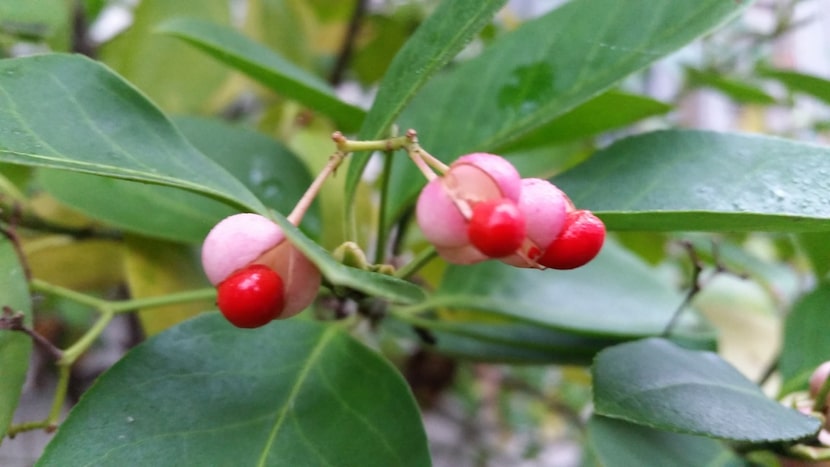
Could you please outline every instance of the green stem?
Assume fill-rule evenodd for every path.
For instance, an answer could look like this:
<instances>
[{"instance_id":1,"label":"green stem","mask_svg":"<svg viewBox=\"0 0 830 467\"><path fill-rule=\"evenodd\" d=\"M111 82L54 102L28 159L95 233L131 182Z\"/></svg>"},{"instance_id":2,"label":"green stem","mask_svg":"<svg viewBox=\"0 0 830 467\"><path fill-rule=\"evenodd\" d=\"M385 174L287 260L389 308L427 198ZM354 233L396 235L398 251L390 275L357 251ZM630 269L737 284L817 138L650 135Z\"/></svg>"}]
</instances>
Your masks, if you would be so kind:
<instances>
[{"instance_id":1,"label":"green stem","mask_svg":"<svg viewBox=\"0 0 830 467\"><path fill-rule=\"evenodd\" d=\"M191 302L214 299L216 295L216 289L212 287L199 289L165 295L121 301L108 302L108 309L113 313L121 313L134 311L138 310Z\"/></svg>"},{"instance_id":2,"label":"green stem","mask_svg":"<svg viewBox=\"0 0 830 467\"><path fill-rule=\"evenodd\" d=\"M393 159L391 150L384 153L384 161L379 190L380 196L377 231L376 242L376 246L374 254L374 264L379 264L384 262L387 248L388 236L388 230L386 226L385 204L388 196L389 184L391 177L391 171Z\"/></svg>"},{"instance_id":3,"label":"green stem","mask_svg":"<svg viewBox=\"0 0 830 467\"><path fill-rule=\"evenodd\" d=\"M47 428L50 424L48 420L41 420L39 421L24 422L17 424L11 425L6 432L7 436L11 438L15 436L20 433L30 431Z\"/></svg>"},{"instance_id":4,"label":"green stem","mask_svg":"<svg viewBox=\"0 0 830 467\"><path fill-rule=\"evenodd\" d=\"M340 139L335 138L338 150L345 152L380 151L391 151L407 147L411 141L407 136L402 136L381 140L358 141L348 140L344 138Z\"/></svg>"},{"instance_id":5,"label":"green stem","mask_svg":"<svg viewBox=\"0 0 830 467\"><path fill-rule=\"evenodd\" d=\"M63 364L59 362L59 379L56 386L56 392L53 401L52 406L47 419L45 420L46 424L44 428L48 431L52 431L57 428L58 421L65 401L68 389L70 376L71 363Z\"/></svg>"},{"instance_id":6,"label":"green stem","mask_svg":"<svg viewBox=\"0 0 830 467\"><path fill-rule=\"evenodd\" d=\"M82 354L91 347L95 341L114 317L115 313L108 309L101 310L101 315L93 325L82 337L63 352L63 357L58 361L58 365L62 365L71 366L77 359Z\"/></svg>"},{"instance_id":7,"label":"green stem","mask_svg":"<svg viewBox=\"0 0 830 467\"><path fill-rule=\"evenodd\" d=\"M100 310L108 307L109 301L102 299L69 289L60 286L54 285L39 279L33 278L30 283L31 290L49 294L65 298L80 304L86 305Z\"/></svg>"},{"instance_id":8,"label":"green stem","mask_svg":"<svg viewBox=\"0 0 830 467\"><path fill-rule=\"evenodd\" d=\"M394 276L403 279L408 279L422 268L434 258L438 254L433 246L429 246L417 254L415 258L404 266L399 269L395 272Z\"/></svg>"}]
</instances>

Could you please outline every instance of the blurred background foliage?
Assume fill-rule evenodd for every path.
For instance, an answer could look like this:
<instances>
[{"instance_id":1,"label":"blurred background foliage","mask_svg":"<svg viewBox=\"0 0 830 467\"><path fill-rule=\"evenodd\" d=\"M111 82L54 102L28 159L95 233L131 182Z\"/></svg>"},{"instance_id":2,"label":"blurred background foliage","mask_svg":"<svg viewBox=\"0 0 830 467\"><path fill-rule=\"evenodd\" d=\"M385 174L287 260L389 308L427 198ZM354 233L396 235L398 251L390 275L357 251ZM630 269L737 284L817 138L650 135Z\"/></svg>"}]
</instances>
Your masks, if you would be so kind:
<instances>
[{"instance_id":1,"label":"blurred background foliage","mask_svg":"<svg viewBox=\"0 0 830 467\"><path fill-rule=\"evenodd\" d=\"M155 33L161 22L182 15L230 26L335 86L342 99L365 107L398 49L438 2L434 1L226 0L3 0L0 4L0 56L11 57L50 51L82 53L97 58L126 78L168 113L183 116L175 122L198 146L201 117L216 132L250 141L253 156L248 175L255 178L268 170L257 165L276 149L314 174L327 160L333 123L272 92L177 39ZM620 87L569 118L566 125L540 131L521 145L503 148L526 176L553 176L622 136L656 128L681 127L766 133L826 144L830 129L830 5L820 0L759 0L736 22L628 78ZM719 352L751 379L762 381L770 394L804 387L803 359L821 361L830 356L830 344L809 334L792 316L805 316L804 323L823 319L830 251L828 234L701 234L630 232L614 234L616 242L654 266L681 291L689 286L691 264L681 241L694 245L707 265L705 286L693 303L719 329ZM422 406L436 465L567 465L587 461L584 412L590 400L590 375L583 366L517 366L485 364L428 351L389 328L372 340L402 368ZM90 217L68 187L77 182L49 172L5 165L0 170L1 222L36 229L24 231L23 245L34 275L59 285L111 297L156 295L206 284L197 262L198 245L191 241L210 228L194 220L184 238L160 238L119 228L117 217L107 222ZM205 308L197 303L190 308L123 319L112 346L104 342L76 368L76 395L127 347ZM90 325L89 312L72 304L37 302L37 330L59 343L68 343ZM513 0L455 60L464 61L498 36L558 5L559 1ZM331 250L343 237L342 176L325 187L318 209L304 229ZM372 182L377 169L371 164L355 208L368 221L357 233L361 245L372 233L377 200ZM41 434L29 433L30 443L3 443L0 459L37 458ZM47 389L48 371L42 363L33 365L26 393ZM280 198L286 180L259 180L263 194L276 190L273 201L286 210L292 200ZM641 115L638 124L622 126L612 120L621 106ZM445 268L436 261L421 274L426 283L436 285ZM282 145L263 148L257 142L257 132L274 137ZM716 262L748 277L714 273ZM418 249L418 234L407 236L402 249ZM613 129L596 135L590 125ZM38 397L26 396L30 406L38 404ZM783 341L793 350L781 354Z\"/></svg>"}]
</instances>

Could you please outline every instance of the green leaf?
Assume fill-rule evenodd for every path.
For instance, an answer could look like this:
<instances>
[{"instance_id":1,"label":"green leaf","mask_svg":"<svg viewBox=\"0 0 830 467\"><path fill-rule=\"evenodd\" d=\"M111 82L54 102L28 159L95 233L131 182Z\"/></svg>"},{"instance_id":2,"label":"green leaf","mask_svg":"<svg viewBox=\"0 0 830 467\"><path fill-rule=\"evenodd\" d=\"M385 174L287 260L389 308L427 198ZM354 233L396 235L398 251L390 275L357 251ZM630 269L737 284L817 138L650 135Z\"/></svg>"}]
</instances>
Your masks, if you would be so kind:
<instances>
[{"instance_id":1,"label":"green leaf","mask_svg":"<svg viewBox=\"0 0 830 467\"><path fill-rule=\"evenodd\" d=\"M37 179L42 188L63 203L89 216L118 228L148 237L165 239L185 243L194 243L202 241L212 227L221 219L238 211L228 205L194 193L166 186L151 185L105 177L61 170L40 170Z\"/></svg>"},{"instance_id":2,"label":"green leaf","mask_svg":"<svg viewBox=\"0 0 830 467\"><path fill-rule=\"evenodd\" d=\"M661 431L615 419L594 415L589 420L587 426L589 448L603 467L628 467L636 465L670 467L736 467L745 465L741 458L722 443L714 440L698 436Z\"/></svg>"},{"instance_id":3,"label":"green leaf","mask_svg":"<svg viewBox=\"0 0 830 467\"><path fill-rule=\"evenodd\" d=\"M697 131L668 130L655 132L624 139L599 152L585 163L553 180L581 208L590 209L600 216L609 229L649 231L776 231L799 232L830 229L830 184L827 179L830 169L830 148L769 137Z\"/></svg>"},{"instance_id":4,"label":"green leaf","mask_svg":"<svg viewBox=\"0 0 830 467\"><path fill-rule=\"evenodd\" d=\"M148 237L162 238L179 242L201 242L210 229L221 219L238 211L223 203L189 192L169 187L151 185L64 171L41 171L40 182L44 189L63 202L91 216L126 230L139 233ZM289 213L311 182L311 176L306 168L290 150L278 142L259 133L213 119L185 117L173 120L177 126L194 146L241 181L268 206L284 213ZM304 227L314 236L319 235L320 223L318 209L311 209L304 219ZM154 215L146 216L150 209Z\"/></svg>"},{"instance_id":5,"label":"green leaf","mask_svg":"<svg viewBox=\"0 0 830 467\"><path fill-rule=\"evenodd\" d=\"M784 341L778 368L783 379L781 393L786 394L793 391L807 389L810 376L817 367L824 362L830 360L830 341L827 337L827 305L830 301L830 284L823 282L814 290L800 299L786 317L784 333Z\"/></svg>"},{"instance_id":6,"label":"green leaf","mask_svg":"<svg viewBox=\"0 0 830 467\"><path fill-rule=\"evenodd\" d=\"M554 348L528 347L516 342L505 343L509 340L505 339L497 341L482 339L466 333L458 333L430 327L428 332L434 342L429 343L431 348L443 354L456 358L479 362L515 364L553 364L586 365L592 360L589 356L564 353ZM383 325L397 336L402 336L412 339L420 339L414 328L394 318L384 320Z\"/></svg>"},{"instance_id":7,"label":"green leaf","mask_svg":"<svg viewBox=\"0 0 830 467\"><path fill-rule=\"evenodd\" d=\"M574 0L539 18L526 23L514 31L499 38L479 56L463 63L446 74L435 78L427 85L401 116L400 128L416 128L423 147L444 161L450 161L463 154L475 151L492 151L514 142L615 85L625 77L677 49L734 16L750 2L711 0L679 0L657 5L651 0ZM424 184L411 181L420 178L410 162L402 159L394 164L386 219L397 219Z\"/></svg>"},{"instance_id":8,"label":"green leaf","mask_svg":"<svg viewBox=\"0 0 830 467\"><path fill-rule=\"evenodd\" d=\"M693 68L687 67L686 71L692 85L709 87L718 91L724 94L728 97L739 103L769 105L774 105L776 100L760 88L735 78L731 78L710 70L697 70Z\"/></svg>"},{"instance_id":9,"label":"green leaf","mask_svg":"<svg viewBox=\"0 0 830 467\"><path fill-rule=\"evenodd\" d=\"M615 91L608 91L586 102L537 129L518 140L504 147L498 148L497 152L511 151L560 143L576 140L628 125L645 118L666 113L672 109L671 105L644 96Z\"/></svg>"},{"instance_id":10,"label":"green leaf","mask_svg":"<svg viewBox=\"0 0 830 467\"><path fill-rule=\"evenodd\" d=\"M0 330L0 445L13 418L27 373L32 346L32 341L27 335L21 332L5 330ZM5 236L0 236L0 268L3 272L3 279L0 283L0 307L9 306L14 312L22 312L24 316L24 323L28 326L32 326L32 306L27 281L22 267L14 247Z\"/></svg>"},{"instance_id":11,"label":"green leaf","mask_svg":"<svg viewBox=\"0 0 830 467\"><path fill-rule=\"evenodd\" d=\"M681 295L670 286L652 269L635 256L609 241L595 260L583 267L569 271L523 269L511 267L497 261L489 261L470 266L449 266L437 291L424 302L412 308L409 312L419 312L432 309L473 310L489 312L508 318L593 337L635 338L661 333L682 301ZM693 314L685 313L683 331L678 334L710 341L714 335Z\"/></svg>"},{"instance_id":12,"label":"green leaf","mask_svg":"<svg viewBox=\"0 0 830 467\"><path fill-rule=\"evenodd\" d=\"M278 141L263 134L238 125L232 125L217 119L194 117L176 117L172 119L176 126L197 149L223 167L232 175L245 184L267 207L286 214L291 211L310 185L313 178L309 170L296 153ZM314 238L318 236L322 227L318 205L314 203L304 217L301 227Z\"/></svg>"},{"instance_id":13,"label":"green leaf","mask_svg":"<svg viewBox=\"0 0 830 467\"><path fill-rule=\"evenodd\" d=\"M788 408L769 398L754 384L714 353L684 349L663 339L651 338L621 345L603 351L596 358L592 372L594 380L594 400L596 413L659 429L737 441L759 443L799 440L815 434L821 426L821 421Z\"/></svg>"},{"instance_id":14,"label":"green leaf","mask_svg":"<svg viewBox=\"0 0 830 467\"><path fill-rule=\"evenodd\" d=\"M514 317L475 311L442 310L432 313L415 316L394 310L392 314L396 319L429 331L434 338L433 346L436 350L454 356L473 360L493 362L567 364L588 365L596 353L606 347L620 343L620 339L606 338L594 338L541 326ZM400 334L404 328L400 323L396 329ZM405 332L412 338L412 332Z\"/></svg>"},{"instance_id":15,"label":"green leaf","mask_svg":"<svg viewBox=\"0 0 830 467\"><path fill-rule=\"evenodd\" d=\"M402 304L412 304L422 302L425 298L425 292L417 285L391 276L346 266L335 261L329 253L318 244L307 237L284 217L276 212L272 217L295 247L299 250L313 263L317 266L328 281L334 286L341 286L362 292L371 297L383 298Z\"/></svg>"},{"instance_id":16,"label":"green leaf","mask_svg":"<svg viewBox=\"0 0 830 467\"><path fill-rule=\"evenodd\" d=\"M148 95L156 104L167 112L186 113L204 113L212 111L216 104L213 99L230 75L226 67L172 38L155 34L155 28L162 22L173 17L187 15L216 23L229 24L231 20L228 0L142 0L133 11L133 21L129 29L102 46L100 53L101 60Z\"/></svg>"},{"instance_id":17,"label":"green leaf","mask_svg":"<svg viewBox=\"0 0 830 467\"><path fill-rule=\"evenodd\" d=\"M166 22L157 28L158 32L164 33L181 39L205 52L216 59L242 72L273 90L287 97L295 99L313 109L332 118L345 131L357 130L366 113L360 108L341 101L327 83L318 77L293 64L275 52L253 41L231 28L196 19L178 18Z\"/></svg>"},{"instance_id":18,"label":"green leaf","mask_svg":"<svg viewBox=\"0 0 830 467\"><path fill-rule=\"evenodd\" d=\"M265 207L248 189L221 167L195 149L154 105L122 79L100 64L78 55L42 55L0 61L0 161L10 163L69 170L183 188L258 212L267 212Z\"/></svg>"},{"instance_id":19,"label":"green leaf","mask_svg":"<svg viewBox=\"0 0 830 467\"><path fill-rule=\"evenodd\" d=\"M367 115L359 134L360 139L376 139L386 136L385 133L401 112L430 77L454 57L472 37L486 25L507 0L455 0L440 3L433 13L420 26L394 58L381 83L373 105ZM364 168L368 162L369 153L354 154L348 168L346 187L346 194L348 201L352 199Z\"/></svg>"},{"instance_id":20,"label":"green leaf","mask_svg":"<svg viewBox=\"0 0 830 467\"><path fill-rule=\"evenodd\" d=\"M162 333L140 345L100 377L73 409L37 465L348 465L429 466L429 454L419 412L405 381L390 364L337 328L303 320L277 321L256 330L241 330L233 327L217 314L203 315Z\"/></svg>"},{"instance_id":21,"label":"green leaf","mask_svg":"<svg viewBox=\"0 0 830 467\"><path fill-rule=\"evenodd\" d=\"M780 82L785 86L792 91L809 95L814 97L830 105L830 80L807 74L786 70L767 68L762 68L758 70L760 76L771 78Z\"/></svg>"}]
</instances>

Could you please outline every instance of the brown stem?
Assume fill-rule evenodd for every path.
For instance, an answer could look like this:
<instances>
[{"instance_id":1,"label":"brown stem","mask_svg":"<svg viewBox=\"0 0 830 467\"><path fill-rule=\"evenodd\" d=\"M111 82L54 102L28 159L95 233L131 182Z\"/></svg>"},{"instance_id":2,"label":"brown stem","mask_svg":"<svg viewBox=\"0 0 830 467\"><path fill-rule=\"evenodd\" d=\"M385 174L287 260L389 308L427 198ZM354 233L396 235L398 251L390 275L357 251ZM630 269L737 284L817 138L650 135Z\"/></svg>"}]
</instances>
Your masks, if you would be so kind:
<instances>
[{"instance_id":1,"label":"brown stem","mask_svg":"<svg viewBox=\"0 0 830 467\"><path fill-rule=\"evenodd\" d=\"M367 0L357 0L345 36L328 80L332 86L338 85L342 80L351 59L354 49L355 42L360 29L360 26L367 10Z\"/></svg>"},{"instance_id":2,"label":"brown stem","mask_svg":"<svg viewBox=\"0 0 830 467\"><path fill-rule=\"evenodd\" d=\"M22 312L15 312L10 306L2 306L3 313L0 317L0 329L22 332L26 334L39 346L57 362L63 357L63 352L52 344L49 340L24 324L24 316Z\"/></svg>"},{"instance_id":3,"label":"brown stem","mask_svg":"<svg viewBox=\"0 0 830 467\"><path fill-rule=\"evenodd\" d=\"M690 241L685 240L680 243L686 250L693 267L690 287L686 295L666 326L661 337L667 337L671 334L679 319L682 312L686 309L697 294L699 294L705 285L702 276L704 265L693 245ZM720 273L730 273L742 279L749 277L744 273L734 272L722 263L716 242L712 242L712 255L715 265L715 269L711 276L707 278L707 282Z\"/></svg>"}]
</instances>

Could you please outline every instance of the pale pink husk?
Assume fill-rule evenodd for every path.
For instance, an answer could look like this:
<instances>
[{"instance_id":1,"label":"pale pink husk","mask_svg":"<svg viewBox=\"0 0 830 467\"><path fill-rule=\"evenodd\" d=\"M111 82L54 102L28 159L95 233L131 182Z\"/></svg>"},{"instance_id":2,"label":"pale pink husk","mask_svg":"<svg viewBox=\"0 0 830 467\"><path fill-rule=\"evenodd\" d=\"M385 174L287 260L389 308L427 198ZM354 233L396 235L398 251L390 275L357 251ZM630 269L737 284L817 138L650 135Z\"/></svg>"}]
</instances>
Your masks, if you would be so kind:
<instances>
[{"instance_id":1,"label":"pale pink husk","mask_svg":"<svg viewBox=\"0 0 830 467\"><path fill-rule=\"evenodd\" d=\"M209 281L214 285L218 284L234 272L250 264L265 252L273 248L285 239L283 232L274 222L260 215L248 213L231 215L219 222L208 234L203 244L201 256L203 268Z\"/></svg>"},{"instance_id":2,"label":"pale pink husk","mask_svg":"<svg viewBox=\"0 0 830 467\"><path fill-rule=\"evenodd\" d=\"M503 198L502 192L495 180L486 172L477 166L469 163L462 163L451 167L445 175L429 182L421 192L416 205L416 220L427 239L436 246L454 248L469 244L467 229L468 218L471 214L472 203L486 200Z\"/></svg>"},{"instance_id":3,"label":"pale pink husk","mask_svg":"<svg viewBox=\"0 0 830 467\"><path fill-rule=\"evenodd\" d=\"M809 390L811 397L816 398L822 386L830 375L830 361L826 361L817 367L812 374L809 380ZM830 393L826 400L826 405L830 405Z\"/></svg>"},{"instance_id":4,"label":"pale pink husk","mask_svg":"<svg viewBox=\"0 0 830 467\"><path fill-rule=\"evenodd\" d=\"M255 260L255 263L265 265L276 271L283 280L285 291L285 305L283 311L278 315L277 319L289 318L299 313L308 307L316 299L321 283L321 275L317 267L289 242L285 241Z\"/></svg>"},{"instance_id":5,"label":"pale pink husk","mask_svg":"<svg viewBox=\"0 0 830 467\"><path fill-rule=\"evenodd\" d=\"M526 178L521 181L522 189L521 195L518 205L525 217L528 241L522 246L525 256L535 259L542 255L544 249L554 241L563 228L567 217L569 201L561 190L547 180L535 178ZM538 267L535 261L529 262L520 255L516 254L501 259L501 261L512 266L526 268Z\"/></svg>"},{"instance_id":6,"label":"pale pink husk","mask_svg":"<svg viewBox=\"0 0 830 467\"><path fill-rule=\"evenodd\" d=\"M474 264L491 259L478 251L473 245L465 245L463 246L453 248L441 247L436 246L436 251L443 259L452 264L465 265Z\"/></svg>"},{"instance_id":7,"label":"pale pink husk","mask_svg":"<svg viewBox=\"0 0 830 467\"><path fill-rule=\"evenodd\" d=\"M448 194L443 185L441 178L436 178L426 185L419 196L416 207L416 220L426 239L434 245L444 247L456 247L468 244L466 220Z\"/></svg>"},{"instance_id":8,"label":"pale pink husk","mask_svg":"<svg viewBox=\"0 0 830 467\"><path fill-rule=\"evenodd\" d=\"M488 175L496 184L502 197L510 199L515 202L519 201L521 193L521 177L518 172L512 164L501 156L487 153L472 153L460 157L452 163L450 171L453 171L463 165L471 165L477 167Z\"/></svg>"}]
</instances>

